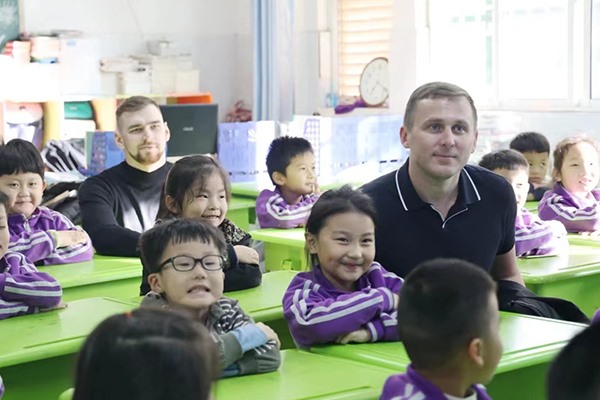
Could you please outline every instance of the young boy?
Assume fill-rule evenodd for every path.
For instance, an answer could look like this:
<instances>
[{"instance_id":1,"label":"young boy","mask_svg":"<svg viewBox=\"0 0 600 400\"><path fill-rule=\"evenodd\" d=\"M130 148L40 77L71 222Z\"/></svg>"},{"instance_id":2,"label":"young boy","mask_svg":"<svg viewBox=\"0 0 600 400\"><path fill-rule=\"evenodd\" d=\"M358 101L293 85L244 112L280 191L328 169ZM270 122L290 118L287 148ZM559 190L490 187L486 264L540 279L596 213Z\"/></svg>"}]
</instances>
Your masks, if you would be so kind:
<instances>
[{"instance_id":1,"label":"young boy","mask_svg":"<svg viewBox=\"0 0 600 400\"><path fill-rule=\"evenodd\" d=\"M550 185L546 178L548 172L550 148L549 142L545 136L536 132L524 132L517 135L510 143L509 148L517 151L523 154L529 165L529 189L527 197L527 201L540 201L545 191L550 189Z\"/></svg>"},{"instance_id":2,"label":"young boy","mask_svg":"<svg viewBox=\"0 0 600 400\"><path fill-rule=\"evenodd\" d=\"M515 248L517 256L546 255L557 254L568 248L567 233L563 224L558 221L544 221L524 208L528 189L528 175L529 163L522 154L514 150L506 149L493 152L485 155L481 160L479 165L506 178L513 187L518 207L515 225Z\"/></svg>"},{"instance_id":3,"label":"young boy","mask_svg":"<svg viewBox=\"0 0 600 400\"><path fill-rule=\"evenodd\" d=\"M409 273L399 294L398 321L399 336L411 361L406 373L389 377L384 386L380 400L404 398L429 400L466 399L490 399L481 383L487 383L492 377L502 354L502 345L499 335L499 316L495 282L485 270L466 261L455 259L433 259L423 263Z\"/></svg>"},{"instance_id":4,"label":"young boy","mask_svg":"<svg viewBox=\"0 0 600 400\"><path fill-rule=\"evenodd\" d=\"M62 293L59 283L51 276L46 273L39 272L33 264L22 254L9 251L9 238L8 219L6 211L8 209L9 199L4 193L0 192L0 320L13 316L38 312L55 308L60 304Z\"/></svg>"},{"instance_id":5,"label":"young boy","mask_svg":"<svg viewBox=\"0 0 600 400\"><path fill-rule=\"evenodd\" d=\"M546 385L547 399L552 400L574 399L581 400L600 400L600 324L594 323L572 338L570 342L565 346L551 364L548 372Z\"/></svg>"},{"instance_id":6,"label":"young boy","mask_svg":"<svg viewBox=\"0 0 600 400\"><path fill-rule=\"evenodd\" d=\"M305 224L313 204L319 197L313 149L310 143L305 139L297 137L284 136L273 140L270 146L266 162L269 175L275 187L273 191L265 189L259 195L256 202L256 215L261 228L294 228Z\"/></svg>"},{"instance_id":7,"label":"young boy","mask_svg":"<svg viewBox=\"0 0 600 400\"><path fill-rule=\"evenodd\" d=\"M242 375L267 372L275 370L280 366L279 340L274 331L263 323L255 323L239 306L237 301L222 296L224 280L223 265L223 255L226 250L226 243L218 229L205 222L191 219L171 219L157 225L143 234L140 239L140 252L143 265L148 274L148 281L152 290L143 298L142 307L157 307L176 309L186 312L206 326L217 341L221 367L224 376Z\"/></svg>"},{"instance_id":8,"label":"young boy","mask_svg":"<svg viewBox=\"0 0 600 400\"><path fill-rule=\"evenodd\" d=\"M93 255L93 248L87 233L75 226L68 218L56 211L40 206L45 186L44 180L44 163L38 151L32 143L19 139L13 139L4 146L0 147L0 189L9 197L8 217L8 223L10 234L10 251L20 252L37 265L49 265L79 262L90 260Z\"/></svg>"}]
</instances>

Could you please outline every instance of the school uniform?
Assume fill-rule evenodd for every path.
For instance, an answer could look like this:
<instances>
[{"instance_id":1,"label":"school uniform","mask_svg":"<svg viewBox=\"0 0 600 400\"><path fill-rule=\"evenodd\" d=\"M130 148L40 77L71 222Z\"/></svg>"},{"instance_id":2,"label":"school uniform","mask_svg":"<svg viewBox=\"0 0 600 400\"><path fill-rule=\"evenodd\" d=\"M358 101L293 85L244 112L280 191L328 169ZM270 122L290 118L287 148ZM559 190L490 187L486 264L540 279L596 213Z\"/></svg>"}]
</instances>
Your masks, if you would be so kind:
<instances>
[{"instance_id":1,"label":"school uniform","mask_svg":"<svg viewBox=\"0 0 600 400\"><path fill-rule=\"evenodd\" d=\"M53 277L46 273L38 271L36 267L22 254L14 252L7 252L0 260L0 319L4 319L12 316L35 313L41 308L47 308L55 306L60 303L62 295L62 290L59 284Z\"/></svg>"},{"instance_id":2,"label":"school uniform","mask_svg":"<svg viewBox=\"0 0 600 400\"><path fill-rule=\"evenodd\" d=\"M517 256L546 255L557 254L568 249L567 234L565 227L558 221L543 221L537 216L522 207L517 214L515 226L515 247Z\"/></svg>"},{"instance_id":3,"label":"school uniform","mask_svg":"<svg viewBox=\"0 0 600 400\"><path fill-rule=\"evenodd\" d=\"M211 305L205 324L217 344L220 364L223 376L234 376L268 372L276 370L281 362L279 349L274 341L268 340L265 334L255 325L253 320L240 307L238 301L222 296L218 301ZM170 308L167 302L159 293L150 292L142 299L141 308L157 307L162 308Z\"/></svg>"},{"instance_id":4,"label":"school uniform","mask_svg":"<svg viewBox=\"0 0 600 400\"><path fill-rule=\"evenodd\" d=\"M418 373L410 364L407 369L406 373L391 376L386 381L384 385L380 400L410 400L414 399L425 400L446 400L456 398L445 394L438 388L425 378ZM491 398L487 393L482 385L477 384L470 387L475 396L467 397L467 399L486 400L491 400Z\"/></svg>"},{"instance_id":5,"label":"school uniform","mask_svg":"<svg viewBox=\"0 0 600 400\"><path fill-rule=\"evenodd\" d=\"M356 283L357 289L353 292L347 292L336 289L326 278L319 267L315 266L312 271L298 273L292 280L283 297L284 316L295 341L300 347L309 347L315 344L334 342L338 336L364 328L370 331L372 342L398 340L397 326L397 310L393 294L397 295L404 281L396 275L387 271L378 263L374 262L366 273L362 275Z\"/></svg>"},{"instance_id":6,"label":"school uniform","mask_svg":"<svg viewBox=\"0 0 600 400\"><path fill-rule=\"evenodd\" d=\"M61 231L69 230L74 232L78 229L67 217L56 211L41 206L36 208L32 215L28 218L21 214L8 215L8 224L10 235L10 241L9 250L22 253L31 261L39 265L51 265L80 262L92 259L94 251L90 240L71 246L57 248L55 240L48 231L52 230Z\"/></svg>"},{"instance_id":7,"label":"school uniform","mask_svg":"<svg viewBox=\"0 0 600 400\"><path fill-rule=\"evenodd\" d=\"M305 225L313 205L319 198L319 194L311 194L303 195L298 203L292 205L286 202L278 188L274 190L264 189L259 195L256 201L256 213L257 219L261 228L280 228L285 229L297 227L301 225Z\"/></svg>"},{"instance_id":8,"label":"school uniform","mask_svg":"<svg viewBox=\"0 0 600 400\"><path fill-rule=\"evenodd\" d=\"M595 189L590 192L592 199L583 199L573 195L564 188L561 183L557 182L553 187L552 191L547 191L538 205L538 215L543 220L556 220L562 222L568 232L592 232L600 229L600 189Z\"/></svg>"},{"instance_id":9,"label":"school uniform","mask_svg":"<svg viewBox=\"0 0 600 400\"><path fill-rule=\"evenodd\" d=\"M592 319L592 323L599 323L600 321L600 309L598 309L594 315Z\"/></svg>"}]
</instances>

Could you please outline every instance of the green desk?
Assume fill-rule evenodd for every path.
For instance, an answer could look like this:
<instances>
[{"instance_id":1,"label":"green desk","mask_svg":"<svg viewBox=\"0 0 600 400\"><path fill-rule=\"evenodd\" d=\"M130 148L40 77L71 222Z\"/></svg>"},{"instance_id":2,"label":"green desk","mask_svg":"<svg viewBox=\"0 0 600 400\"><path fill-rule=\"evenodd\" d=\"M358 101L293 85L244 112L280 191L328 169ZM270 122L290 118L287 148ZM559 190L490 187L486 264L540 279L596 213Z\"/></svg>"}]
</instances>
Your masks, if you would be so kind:
<instances>
[{"instance_id":1,"label":"green desk","mask_svg":"<svg viewBox=\"0 0 600 400\"><path fill-rule=\"evenodd\" d=\"M255 214L255 199L244 197L237 197L235 196L231 198L228 206L227 217L230 220L243 230L248 231L250 224L254 224L256 219Z\"/></svg>"},{"instance_id":2,"label":"green desk","mask_svg":"<svg viewBox=\"0 0 600 400\"><path fill-rule=\"evenodd\" d=\"M237 400L242 398L248 400L261 400L265 399L282 400L309 399L331 400L378 399L384 383L388 376L392 375L395 371L387 368L364 364L338 358L324 356L298 350L283 350L281 354L282 358L282 364L278 371L264 374L228 378L217 381L213 391L215 400Z\"/></svg>"},{"instance_id":3,"label":"green desk","mask_svg":"<svg viewBox=\"0 0 600 400\"><path fill-rule=\"evenodd\" d=\"M15 317L0 321L0 374L3 378L6 387L5 400L56 400L60 393L72 386L72 375L76 355L86 336L102 321L109 316L133 309L135 305L128 302L104 298L91 298L72 301L66 309L36 314Z\"/></svg>"},{"instance_id":4,"label":"green desk","mask_svg":"<svg viewBox=\"0 0 600 400\"><path fill-rule=\"evenodd\" d=\"M598 248L600 245L600 236L587 236L579 234L573 233L569 233L567 236L570 244L589 246Z\"/></svg>"},{"instance_id":5,"label":"green desk","mask_svg":"<svg viewBox=\"0 0 600 400\"><path fill-rule=\"evenodd\" d=\"M264 246L265 266L267 271L284 270L291 270L302 271L307 269L309 264L306 258L305 249L304 228L286 229L281 229L269 228L267 229L260 229L250 232L254 240L260 240L264 242Z\"/></svg>"},{"instance_id":6,"label":"green desk","mask_svg":"<svg viewBox=\"0 0 600 400\"><path fill-rule=\"evenodd\" d=\"M541 296L564 298L575 303L590 317L600 306L600 248L588 246L569 244L569 254L550 257L517 258L517 264L527 287Z\"/></svg>"},{"instance_id":7,"label":"green desk","mask_svg":"<svg viewBox=\"0 0 600 400\"><path fill-rule=\"evenodd\" d=\"M86 262L39 267L41 271L48 273L58 280L63 290L63 300L67 302L78 299L96 297L108 297L120 299L127 299L139 293L142 273L142 266L139 258L114 257L108 256L94 255L93 259Z\"/></svg>"},{"instance_id":8,"label":"green desk","mask_svg":"<svg viewBox=\"0 0 600 400\"><path fill-rule=\"evenodd\" d=\"M527 201L524 207L529 211L535 214L538 214L538 201Z\"/></svg>"},{"instance_id":9,"label":"green desk","mask_svg":"<svg viewBox=\"0 0 600 400\"><path fill-rule=\"evenodd\" d=\"M545 399L545 377L550 361L571 338L585 327L584 325L507 313L501 313L501 335L504 345L504 351L493 381L486 386L493 400L503 400L524 399L530 400ZM352 345L334 345L311 348L314 353L338 357L391 369L397 373L405 370L410 361L401 342Z\"/></svg>"}]
</instances>

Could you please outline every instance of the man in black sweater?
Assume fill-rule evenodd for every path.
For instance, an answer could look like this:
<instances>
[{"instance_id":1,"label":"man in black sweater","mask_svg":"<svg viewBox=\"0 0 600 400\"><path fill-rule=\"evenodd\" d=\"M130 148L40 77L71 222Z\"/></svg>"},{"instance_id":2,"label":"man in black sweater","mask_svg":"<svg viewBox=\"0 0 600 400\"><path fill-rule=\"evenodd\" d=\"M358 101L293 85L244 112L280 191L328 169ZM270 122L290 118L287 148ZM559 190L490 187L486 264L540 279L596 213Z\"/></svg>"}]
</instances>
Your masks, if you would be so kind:
<instances>
[{"instance_id":1,"label":"man in black sweater","mask_svg":"<svg viewBox=\"0 0 600 400\"><path fill-rule=\"evenodd\" d=\"M125 151L125 161L97 175L87 179L81 186L78 195L81 210L83 227L88 233L97 252L104 255L125 256L138 256L137 245L141 233L149 229L154 225L159 205L163 183L171 166L166 160L165 148L170 136L169 129L164 121L158 103L146 97L134 96L125 100L116 110L117 126L115 137L117 145Z\"/></svg>"}]
</instances>

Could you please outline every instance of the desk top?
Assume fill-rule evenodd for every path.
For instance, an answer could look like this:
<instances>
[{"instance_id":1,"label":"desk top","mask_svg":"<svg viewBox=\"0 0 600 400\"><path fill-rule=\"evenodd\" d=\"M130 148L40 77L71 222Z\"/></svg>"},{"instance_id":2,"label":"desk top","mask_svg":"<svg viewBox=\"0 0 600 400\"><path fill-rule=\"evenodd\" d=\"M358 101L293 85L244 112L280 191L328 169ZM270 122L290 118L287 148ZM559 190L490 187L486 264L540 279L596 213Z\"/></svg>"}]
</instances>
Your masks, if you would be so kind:
<instances>
[{"instance_id":1,"label":"desk top","mask_svg":"<svg viewBox=\"0 0 600 400\"><path fill-rule=\"evenodd\" d=\"M251 198L243 197L232 197L229 202L228 207L229 210L234 210L250 208L255 208L256 204L256 203L255 199Z\"/></svg>"},{"instance_id":2,"label":"desk top","mask_svg":"<svg viewBox=\"0 0 600 400\"><path fill-rule=\"evenodd\" d=\"M39 267L40 271L48 273L58 280L64 290L72 287L133 278L142 277L142 265L139 258L131 257L114 257L110 256L94 255L93 259L86 262Z\"/></svg>"},{"instance_id":3,"label":"desk top","mask_svg":"<svg viewBox=\"0 0 600 400\"><path fill-rule=\"evenodd\" d=\"M282 301L283 295L289 284L297 272L288 270L276 271L263 274L262 283L260 286L244 290L225 293L225 296L238 300L242 309L255 320L260 321L266 321L283 318L283 314Z\"/></svg>"},{"instance_id":4,"label":"desk top","mask_svg":"<svg viewBox=\"0 0 600 400\"><path fill-rule=\"evenodd\" d=\"M571 233L567 235L569 243L572 245L581 245L595 247L597 248L600 247L600 236L587 236L575 233Z\"/></svg>"},{"instance_id":5,"label":"desk top","mask_svg":"<svg viewBox=\"0 0 600 400\"><path fill-rule=\"evenodd\" d=\"M500 333L504 346L504 350L496 374L550 361L571 338L585 328L586 325L502 312L501 316ZM334 345L314 347L310 351L320 354L332 355L400 371L404 371L410 361L401 342L382 342L377 343L346 345Z\"/></svg>"},{"instance_id":6,"label":"desk top","mask_svg":"<svg viewBox=\"0 0 600 400\"><path fill-rule=\"evenodd\" d=\"M0 321L0 367L4 367L62 355L76 353L87 336L99 323L109 316L127 311L136 307L133 303L105 298L91 298L72 301L68 303L68 307L64 309L10 318Z\"/></svg>"},{"instance_id":7,"label":"desk top","mask_svg":"<svg viewBox=\"0 0 600 400\"><path fill-rule=\"evenodd\" d=\"M553 256L533 257L517 258L517 265L526 284L532 284L545 283L572 278L596 274L600 274L600 249L591 246L579 245L570 243L568 254Z\"/></svg>"},{"instance_id":8,"label":"desk top","mask_svg":"<svg viewBox=\"0 0 600 400\"><path fill-rule=\"evenodd\" d=\"M215 400L239 399L243 392L243 399L256 400L267 398L281 400L304 399L340 400L369 399L378 399L385 381L387 377L398 372L393 370L375 366L357 363L347 360L319 355L294 349L281 351L282 363L278 371L264 374L242 376L217 380L213 391Z\"/></svg>"},{"instance_id":9,"label":"desk top","mask_svg":"<svg viewBox=\"0 0 600 400\"><path fill-rule=\"evenodd\" d=\"M267 228L263 229L260 229L249 232L253 239L264 241L264 242L278 244L287 246L304 248L305 245L304 228L284 229Z\"/></svg>"}]
</instances>

